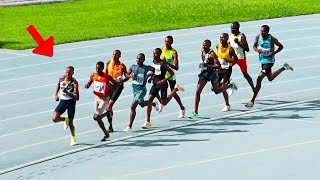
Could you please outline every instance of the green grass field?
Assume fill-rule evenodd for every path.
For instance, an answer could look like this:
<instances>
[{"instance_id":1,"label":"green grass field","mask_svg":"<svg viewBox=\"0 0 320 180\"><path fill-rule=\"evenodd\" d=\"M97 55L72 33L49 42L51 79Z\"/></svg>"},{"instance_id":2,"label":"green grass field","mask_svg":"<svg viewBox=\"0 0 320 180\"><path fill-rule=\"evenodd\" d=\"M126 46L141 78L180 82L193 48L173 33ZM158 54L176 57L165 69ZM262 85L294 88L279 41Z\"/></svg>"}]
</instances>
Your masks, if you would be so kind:
<instances>
[{"instance_id":1,"label":"green grass field","mask_svg":"<svg viewBox=\"0 0 320 180\"><path fill-rule=\"evenodd\" d=\"M78 0L78 1L53 4L40 5L17 7L10 7L0 8L0 48L11 49L21 49L34 48L36 44L26 29L32 23L45 39L53 35L55 39L55 44L59 44L80 41L121 36L151 32L168 30L195 27L228 23L235 21L243 22L244 21L301 15L320 13L320 2L313 0L249 0L227 1L197 0L90 0Z\"/></svg>"}]
</instances>

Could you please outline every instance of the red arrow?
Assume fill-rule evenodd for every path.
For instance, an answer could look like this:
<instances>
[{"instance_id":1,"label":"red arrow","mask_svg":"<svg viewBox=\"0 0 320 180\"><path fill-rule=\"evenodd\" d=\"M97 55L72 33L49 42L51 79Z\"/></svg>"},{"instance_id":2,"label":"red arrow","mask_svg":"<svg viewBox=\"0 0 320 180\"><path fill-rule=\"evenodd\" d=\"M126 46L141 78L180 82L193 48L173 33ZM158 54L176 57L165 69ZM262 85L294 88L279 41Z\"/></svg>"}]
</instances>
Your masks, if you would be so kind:
<instances>
[{"instance_id":1,"label":"red arrow","mask_svg":"<svg viewBox=\"0 0 320 180\"><path fill-rule=\"evenodd\" d=\"M52 36L50 37L46 40L44 40L38 32L33 25L30 25L27 29L30 34L36 42L39 45L32 51L34 54L38 54L40 55L52 57L53 55L53 49L54 37Z\"/></svg>"}]
</instances>

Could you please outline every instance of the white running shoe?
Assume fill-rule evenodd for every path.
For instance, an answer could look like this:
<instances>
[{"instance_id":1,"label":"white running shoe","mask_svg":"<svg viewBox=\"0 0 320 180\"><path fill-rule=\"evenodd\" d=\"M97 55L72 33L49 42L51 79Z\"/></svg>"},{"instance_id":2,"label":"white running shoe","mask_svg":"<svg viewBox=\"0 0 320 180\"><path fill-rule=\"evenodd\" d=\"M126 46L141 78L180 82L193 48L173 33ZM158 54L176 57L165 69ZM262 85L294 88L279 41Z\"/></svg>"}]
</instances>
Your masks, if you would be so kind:
<instances>
[{"instance_id":1,"label":"white running shoe","mask_svg":"<svg viewBox=\"0 0 320 180\"><path fill-rule=\"evenodd\" d=\"M226 91L229 96L231 96L234 92L235 91L231 88L228 88Z\"/></svg>"},{"instance_id":2,"label":"white running shoe","mask_svg":"<svg viewBox=\"0 0 320 180\"><path fill-rule=\"evenodd\" d=\"M286 69L284 70L289 70L293 71L293 67L286 63L282 66Z\"/></svg>"},{"instance_id":3,"label":"white running shoe","mask_svg":"<svg viewBox=\"0 0 320 180\"><path fill-rule=\"evenodd\" d=\"M184 118L186 110L185 108L184 110L180 110L180 114L179 114L178 118Z\"/></svg>"},{"instance_id":4,"label":"white running shoe","mask_svg":"<svg viewBox=\"0 0 320 180\"><path fill-rule=\"evenodd\" d=\"M254 105L254 103L250 101L250 102L245 105L245 107L247 107L249 109L253 107Z\"/></svg>"},{"instance_id":5,"label":"white running shoe","mask_svg":"<svg viewBox=\"0 0 320 180\"><path fill-rule=\"evenodd\" d=\"M130 127L126 127L123 131L126 133L131 133L132 131L132 129Z\"/></svg>"},{"instance_id":6,"label":"white running shoe","mask_svg":"<svg viewBox=\"0 0 320 180\"><path fill-rule=\"evenodd\" d=\"M230 111L230 106L228 106L226 105L222 110L222 112L226 112Z\"/></svg>"},{"instance_id":7,"label":"white running shoe","mask_svg":"<svg viewBox=\"0 0 320 180\"><path fill-rule=\"evenodd\" d=\"M154 107L157 112L159 112L160 108L160 104L161 105L159 102L155 102L155 106Z\"/></svg>"},{"instance_id":8,"label":"white running shoe","mask_svg":"<svg viewBox=\"0 0 320 180\"><path fill-rule=\"evenodd\" d=\"M162 111L163 109L165 105L164 105L160 103L157 104L159 104L157 113L163 112Z\"/></svg>"}]
</instances>

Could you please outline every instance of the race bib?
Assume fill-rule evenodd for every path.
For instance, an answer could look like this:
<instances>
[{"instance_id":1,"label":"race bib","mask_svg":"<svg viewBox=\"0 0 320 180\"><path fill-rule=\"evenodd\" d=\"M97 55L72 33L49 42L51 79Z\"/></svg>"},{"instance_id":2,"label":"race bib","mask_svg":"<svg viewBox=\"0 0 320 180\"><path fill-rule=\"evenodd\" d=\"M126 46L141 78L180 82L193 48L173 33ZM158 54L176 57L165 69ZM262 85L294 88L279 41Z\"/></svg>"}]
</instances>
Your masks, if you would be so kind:
<instances>
[{"instance_id":1,"label":"race bib","mask_svg":"<svg viewBox=\"0 0 320 180\"><path fill-rule=\"evenodd\" d=\"M220 59L219 57L219 61L222 69L228 69L230 65L230 63L223 59Z\"/></svg>"},{"instance_id":2,"label":"race bib","mask_svg":"<svg viewBox=\"0 0 320 180\"><path fill-rule=\"evenodd\" d=\"M261 55L264 56L269 56L270 50L270 48L265 48L259 47L257 48L261 49Z\"/></svg>"},{"instance_id":3,"label":"race bib","mask_svg":"<svg viewBox=\"0 0 320 180\"><path fill-rule=\"evenodd\" d=\"M133 78L132 84L141 85L143 85L144 79L144 74L138 74L137 76Z\"/></svg>"},{"instance_id":4,"label":"race bib","mask_svg":"<svg viewBox=\"0 0 320 180\"><path fill-rule=\"evenodd\" d=\"M104 82L100 82L94 81L93 88L94 92L96 92L104 94L105 92L106 83Z\"/></svg>"}]
</instances>

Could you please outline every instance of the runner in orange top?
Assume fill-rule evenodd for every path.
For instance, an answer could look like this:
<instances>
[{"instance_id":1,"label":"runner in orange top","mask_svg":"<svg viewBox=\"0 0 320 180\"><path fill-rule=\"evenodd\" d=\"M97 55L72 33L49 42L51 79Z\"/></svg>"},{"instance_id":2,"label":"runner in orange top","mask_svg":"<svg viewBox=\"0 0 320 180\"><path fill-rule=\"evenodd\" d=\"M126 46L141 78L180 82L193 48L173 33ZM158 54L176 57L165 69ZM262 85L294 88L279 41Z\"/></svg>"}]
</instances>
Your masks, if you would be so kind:
<instances>
[{"instance_id":1,"label":"runner in orange top","mask_svg":"<svg viewBox=\"0 0 320 180\"><path fill-rule=\"evenodd\" d=\"M93 93L95 94L94 111L93 119L97 121L100 127L104 133L105 134L102 140L100 141L105 141L110 137L109 133L106 129L102 120L102 114L106 107L109 101L110 95L110 85L109 81L110 81L115 84L118 84L111 76L106 73L103 72L104 67L104 63L100 61L96 64L96 72L91 75L89 80L85 87L87 90L91 85L93 82Z\"/></svg>"},{"instance_id":2,"label":"runner in orange top","mask_svg":"<svg viewBox=\"0 0 320 180\"><path fill-rule=\"evenodd\" d=\"M120 63L121 51L116 49L113 53L112 59L108 60L107 63L106 68L107 66L107 72L114 80L118 82L117 84L111 84L111 88L110 99L108 104L106 107L106 111L108 111L101 116L103 117L107 116L109 124L108 132L113 132L112 120L113 118L113 112L112 108L114 104L120 95L124 87L123 83L130 79L130 78L127 74L127 70L125 65L121 62Z\"/></svg>"}]
</instances>

